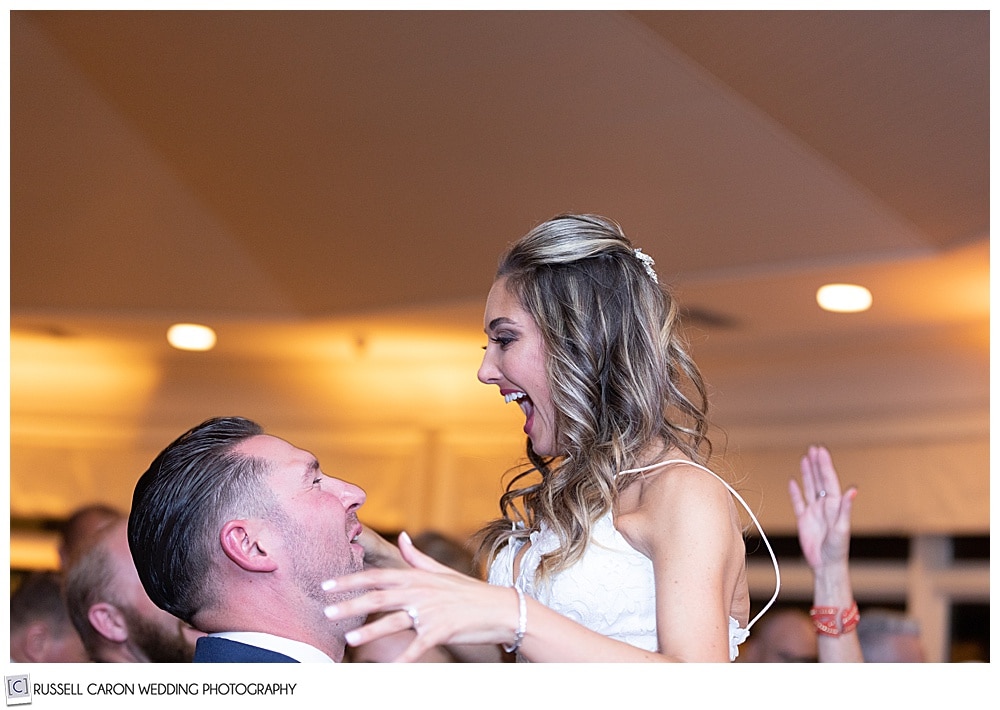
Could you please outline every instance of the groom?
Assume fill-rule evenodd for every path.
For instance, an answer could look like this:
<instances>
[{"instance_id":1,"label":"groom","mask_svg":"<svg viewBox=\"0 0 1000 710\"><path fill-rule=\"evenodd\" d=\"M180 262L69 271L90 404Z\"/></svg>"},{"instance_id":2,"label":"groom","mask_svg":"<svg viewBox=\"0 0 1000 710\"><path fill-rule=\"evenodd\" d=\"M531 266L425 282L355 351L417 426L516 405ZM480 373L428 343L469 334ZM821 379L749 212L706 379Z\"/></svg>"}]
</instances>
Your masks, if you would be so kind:
<instances>
[{"instance_id":1,"label":"groom","mask_svg":"<svg viewBox=\"0 0 1000 710\"><path fill-rule=\"evenodd\" d=\"M363 569L363 550L356 540L362 529L356 514L366 497L363 489L323 473L315 456L263 431L259 425L245 418L213 418L189 430L163 450L136 483L128 525L128 541L139 577L151 601L209 635L198 640L193 662L341 662L345 650L344 634L364 622L362 617L331 623L322 610L334 600L320 588L323 580Z\"/></svg>"}]
</instances>

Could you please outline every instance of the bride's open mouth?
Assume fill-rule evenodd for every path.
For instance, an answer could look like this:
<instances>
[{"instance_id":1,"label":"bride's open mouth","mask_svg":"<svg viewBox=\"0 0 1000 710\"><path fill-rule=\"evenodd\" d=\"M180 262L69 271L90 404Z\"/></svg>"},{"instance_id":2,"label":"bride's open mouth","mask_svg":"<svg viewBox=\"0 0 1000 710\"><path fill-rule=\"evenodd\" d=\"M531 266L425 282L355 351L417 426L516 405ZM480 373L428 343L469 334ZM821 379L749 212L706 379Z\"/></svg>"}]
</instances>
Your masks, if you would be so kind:
<instances>
[{"instance_id":1,"label":"bride's open mouth","mask_svg":"<svg viewBox=\"0 0 1000 710\"><path fill-rule=\"evenodd\" d=\"M533 420L534 408L533 404L528 396L524 391L517 390L502 392L506 403L516 402L524 414L526 419L524 427L524 432L530 436Z\"/></svg>"}]
</instances>

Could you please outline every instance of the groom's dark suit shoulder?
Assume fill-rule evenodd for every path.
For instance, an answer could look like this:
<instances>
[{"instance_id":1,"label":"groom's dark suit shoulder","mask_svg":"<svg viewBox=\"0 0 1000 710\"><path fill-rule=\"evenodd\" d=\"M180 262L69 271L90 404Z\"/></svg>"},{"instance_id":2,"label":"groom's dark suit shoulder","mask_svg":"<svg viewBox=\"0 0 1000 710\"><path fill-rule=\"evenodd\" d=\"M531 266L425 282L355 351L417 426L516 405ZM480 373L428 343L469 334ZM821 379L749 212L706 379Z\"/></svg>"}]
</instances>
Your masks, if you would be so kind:
<instances>
[{"instance_id":1,"label":"groom's dark suit shoulder","mask_svg":"<svg viewBox=\"0 0 1000 710\"><path fill-rule=\"evenodd\" d=\"M297 663L295 659L277 652L224 638L212 637L203 637L198 639L193 662L198 663Z\"/></svg>"}]
</instances>

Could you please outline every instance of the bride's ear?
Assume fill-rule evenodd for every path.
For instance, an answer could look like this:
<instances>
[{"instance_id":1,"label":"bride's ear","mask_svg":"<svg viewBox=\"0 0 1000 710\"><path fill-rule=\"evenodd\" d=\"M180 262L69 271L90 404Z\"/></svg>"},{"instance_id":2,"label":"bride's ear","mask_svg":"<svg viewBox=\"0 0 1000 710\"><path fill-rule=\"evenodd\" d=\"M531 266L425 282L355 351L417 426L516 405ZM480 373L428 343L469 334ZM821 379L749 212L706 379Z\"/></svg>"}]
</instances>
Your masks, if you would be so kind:
<instances>
[{"instance_id":1,"label":"bride's ear","mask_svg":"<svg viewBox=\"0 0 1000 710\"><path fill-rule=\"evenodd\" d=\"M273 555L269 554L270 545L265 542L267 526L264 521L256 519L251 520L240 519L227 521L220 530L220 542L223 550L229 559L242 569L252 572L270 572L277 569L277 563Z\"/></svg>"}]
</instances>

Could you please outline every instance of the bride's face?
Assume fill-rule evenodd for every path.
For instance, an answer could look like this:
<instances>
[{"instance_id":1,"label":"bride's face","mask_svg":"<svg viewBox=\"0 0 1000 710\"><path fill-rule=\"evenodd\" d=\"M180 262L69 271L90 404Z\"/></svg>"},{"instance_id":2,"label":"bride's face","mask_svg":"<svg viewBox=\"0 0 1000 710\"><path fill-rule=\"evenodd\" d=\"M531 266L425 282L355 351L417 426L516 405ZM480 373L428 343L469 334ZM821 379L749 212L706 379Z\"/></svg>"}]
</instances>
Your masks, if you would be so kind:
<instances>
[{"instance_id":1,"label":"bride's face","mask_svg":"<svg viewBox=\"0 0 1000 710\"><path fill-rule=\"evenodd\" d=\"M547 353L541 332L534 320L507 287L504 278L495 282L488 296L484 318L484 328L488 341L478 377L483 384L496 385L507 402L516 402L525 415L524 432L530 438L533 451L542 456L557 456L555 416L545 364Z\"/></svg>"}]
</instances>

